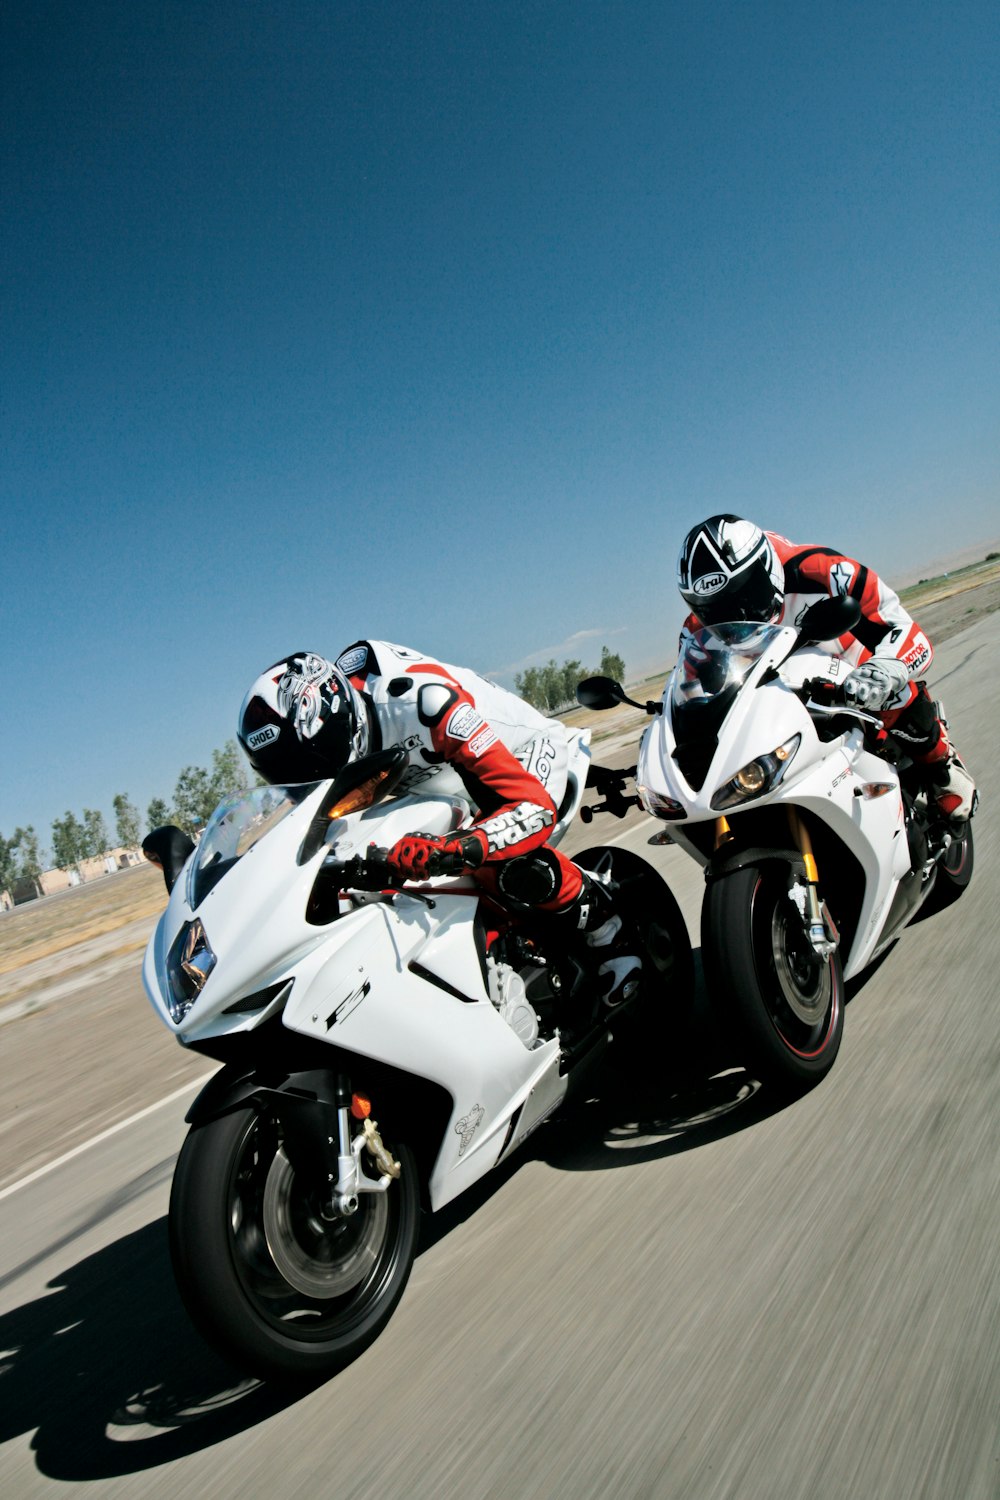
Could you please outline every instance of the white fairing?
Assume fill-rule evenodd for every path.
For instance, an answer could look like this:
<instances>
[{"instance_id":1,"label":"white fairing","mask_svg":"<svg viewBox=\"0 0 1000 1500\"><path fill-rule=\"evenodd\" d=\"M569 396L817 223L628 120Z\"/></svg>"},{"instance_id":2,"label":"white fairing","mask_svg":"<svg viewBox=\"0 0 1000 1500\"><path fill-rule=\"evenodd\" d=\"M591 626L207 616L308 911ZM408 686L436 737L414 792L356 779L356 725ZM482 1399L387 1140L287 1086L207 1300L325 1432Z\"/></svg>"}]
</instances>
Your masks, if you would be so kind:
<instances>
[{"instance_id":1,"label":"white fairing","mask_svg":"<svg viewBox=\"0 0 1000 1500\"><path fill-rule=\"evenodd\" d=\"M425 898L403 892L342 899L340 916L320 927L306 921L307 903L323 861L334 852L338 861L364 854L370 844L388 847L406 832L445 833L462 824L468 806L450 797L405 796L331 822L324 844L299 865L305 833L331 785L324 781L241 855L194 908L188 898L199 893L190 876L197 849L176 883L145 955L142 980L159 1015L183 1044L249 1031L281 1011L285 1027L360 1057L376 1059L441 1086L452 1099L451 1118L429 1180L430 1202L437 1209L480 1177L550 1114L566 1093L566 1079L559 1074L559 1038L526 1046L490 1000L486 967L474 937L479 892L468 878L432 880L419 887ZM174 1020L168 954L186 925L198 918L216 961L188 1013ZM589 751L586 734L574 738L571 766L579 790L567 824L582 798ZM278 986L258 1011L249 997Z\"/></svg>"},{"instance_id":2,"label":"white fairing","mask_svg":"<svg viewBox=\"0 0 1000 1500\"><path fill-rule=\"evenodd\" d=\"M910 873L910 858L897 772L890 762L865 750L860 726L825 742L819 739L812 716L793 689L814 678L836 683L847 670L839 656L821 647L804 648L785 659L797 636L792 627L763 627L739 664L740 669L727 685L733 699L718 728L718 741L702 785L696 788L685 779L674 756L677 745L671 708L690 688L691 667L684 654L666 683L662 711L647 728L641 745L636 777L647 809L661 816L667 798L683 812L668 823L671 838L704 865L709 859L688 831L696 824L715 824L722 809L730 816L754 807L785 805L801 808L826 823L859 862L865 879L860 916L850 951L841 954L847 979L866 966L892 935L883 932L900 881ZM760 796L727 810L713 805L738 771L749 763L797 740L779 782Z\"/></svg>"}]
</instances>

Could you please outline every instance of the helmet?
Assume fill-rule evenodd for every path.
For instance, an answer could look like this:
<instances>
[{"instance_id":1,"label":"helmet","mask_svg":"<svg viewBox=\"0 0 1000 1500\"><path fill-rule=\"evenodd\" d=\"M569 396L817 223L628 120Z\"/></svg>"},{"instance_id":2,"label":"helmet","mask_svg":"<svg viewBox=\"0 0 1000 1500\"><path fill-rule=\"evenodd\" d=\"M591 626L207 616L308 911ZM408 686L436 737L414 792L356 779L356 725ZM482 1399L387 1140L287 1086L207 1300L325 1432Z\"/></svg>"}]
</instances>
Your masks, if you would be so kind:
<instances>
[{"instance_id":1,"label":"helmet","mask_svg":"<svg viewBox=\"0 0 1000 1500\"><path fill-rule=\"evenodd\" d=\"M368 714L362 698L339 667L317 654L299 651L273 665L257 678L244 699L239 716L238 737L255 771L270 784L293 784L332 778L349 762L367 753L369 738Z\"/></svg>"},{"instance_id":2,"label":"helmet","mask_svg":"<svg viewBox=\"0 0 1000 1500\"><path fill-rule=\"evenodd\" d=\"M682 546L678 561L678 585L683 598L704 625L743 620L769 622L778 618L784 599L784 569L767 535L755 524L730 514L711 516L689 532Z\"/></svg>"}]
</instances>

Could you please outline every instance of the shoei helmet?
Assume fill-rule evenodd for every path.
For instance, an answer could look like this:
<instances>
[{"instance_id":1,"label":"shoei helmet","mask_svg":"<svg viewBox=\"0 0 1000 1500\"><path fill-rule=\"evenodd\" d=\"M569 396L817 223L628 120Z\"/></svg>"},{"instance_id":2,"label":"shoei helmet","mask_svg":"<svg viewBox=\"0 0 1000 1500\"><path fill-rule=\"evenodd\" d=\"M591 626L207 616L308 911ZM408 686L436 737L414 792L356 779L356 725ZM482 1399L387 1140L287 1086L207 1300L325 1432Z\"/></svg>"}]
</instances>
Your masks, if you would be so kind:
<instances>
[{"instance_id":1,"label":"shoei helmet","mask_svg":"<svg viewBox=\"0 0 1000 1500\"><path fill-rule=\"evenodd\" d=\"M255 771L270 784L294 784L332 778L347 764L368 752L368 714L363 700L340 669L320 655L300 651L273 665L257 678L244 699L239 716L238 737Z\"/></svg>"},{"instance_id":2,"label":"shoei helmet","mask_svg":"<svg viewBox=\"0 0 1000 1500\"><path fill-rule=\"evenodd\" d=\"M769 539L759 527L734 515L720 514L709 518L691 530L683 543L678 561L678 582L681 595L699 620L707 626L728 621L750 621L769 622L778 618L784 599L784 570Z\"/></svg>"}]
</instances>

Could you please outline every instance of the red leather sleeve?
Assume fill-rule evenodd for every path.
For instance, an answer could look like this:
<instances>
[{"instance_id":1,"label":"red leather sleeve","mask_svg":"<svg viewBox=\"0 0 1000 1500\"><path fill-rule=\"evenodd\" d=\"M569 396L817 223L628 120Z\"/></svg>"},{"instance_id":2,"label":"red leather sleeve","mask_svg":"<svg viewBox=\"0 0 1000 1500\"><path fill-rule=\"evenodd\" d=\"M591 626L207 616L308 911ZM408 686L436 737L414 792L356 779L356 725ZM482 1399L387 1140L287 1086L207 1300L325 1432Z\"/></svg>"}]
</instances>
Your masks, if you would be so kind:
<instances>
[{"instance_id":1,"label":"red leather sleeve","mask_svg":"<svg viewBox=\"0 0 1000 1500\"><path fill-rule=\"evenodd\" d=\"M520 856L545 843L556 821L556 806L544 787L515 757L479 710L470 694L453 678L449 678L439 666L433 669L448 683L454 695L437 721L429 725L434 750L457 771L478 813L473 826L484 837L486 859L492 861Z\"/></svg>"}]
</instances>

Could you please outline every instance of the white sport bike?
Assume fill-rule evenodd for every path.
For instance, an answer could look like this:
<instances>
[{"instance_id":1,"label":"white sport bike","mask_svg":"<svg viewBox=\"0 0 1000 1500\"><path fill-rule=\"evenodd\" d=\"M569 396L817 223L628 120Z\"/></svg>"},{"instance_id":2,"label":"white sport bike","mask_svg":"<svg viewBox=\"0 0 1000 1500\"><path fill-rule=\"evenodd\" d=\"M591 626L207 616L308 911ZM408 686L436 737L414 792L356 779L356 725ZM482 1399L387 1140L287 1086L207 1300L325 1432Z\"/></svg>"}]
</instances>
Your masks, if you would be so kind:
<instances>
[{"instance_id":1,"label":"white sport bike","mask_svg":"<svg viewBox=\"0 0 1000 1500\"><path fill-rule=\"evenodd\" d=\"M334 780L303 787L266 787L219 805L196 848L176 827L149 834L143 848L163 869L171 899L147 948L142 976L154 1008L182 1044L223 1062L187 1114L190 1129L176 1166L169 1210L170 1253L182 1298L199 1329L230 1359L260 1376L318 1378L340 1367L375 1339L400 1298L415 1254L421 1205L437 1210L502 1162L564 1102L614 1041L636 1065L661 1059L673 1001L686 1002L691 984L691 950L681 914L661 878L637 855L597 848L577 858L611 889L645 967L637 997L607 1016L577 951L578 938L553 921L516 917L489 901L466 874L393 888L383 850L409 831L443 834L459 826L469 809L452 797L392 795L406 764L405 750L386 750L350 765ZM577 732L557 839L578 810L589 770L588 735Z\"/></svg>"},{"instance_id":2,"label":"white sport bike","mask_svg":"<svg viewBox=\"0 0 1000 1500\"><path fill-rule=\"evenodd\" d=\"M829 644L858 621L857 603L835 598L813 606L800 627L737 623L700 630L687 639L659 703L640 705L656 717L643 736L635 775L639 804L670 827L659 841L673 841L703 865L707 882L702 911L702 957L709 995L747 1067L761 1081L791 1094L819 1082L835 1063L844 1022L844 986L887 950L907 923L953 902L967 886L973 869L972 824L953 830L936 813L931 784L883 731L880 719L847 705L838 691L848 669ZM578 699L594 709L630 700L612 679L595 678L579 685ZM628 802L617 789L618 810Z\"/></svg>"}]
</instances>

